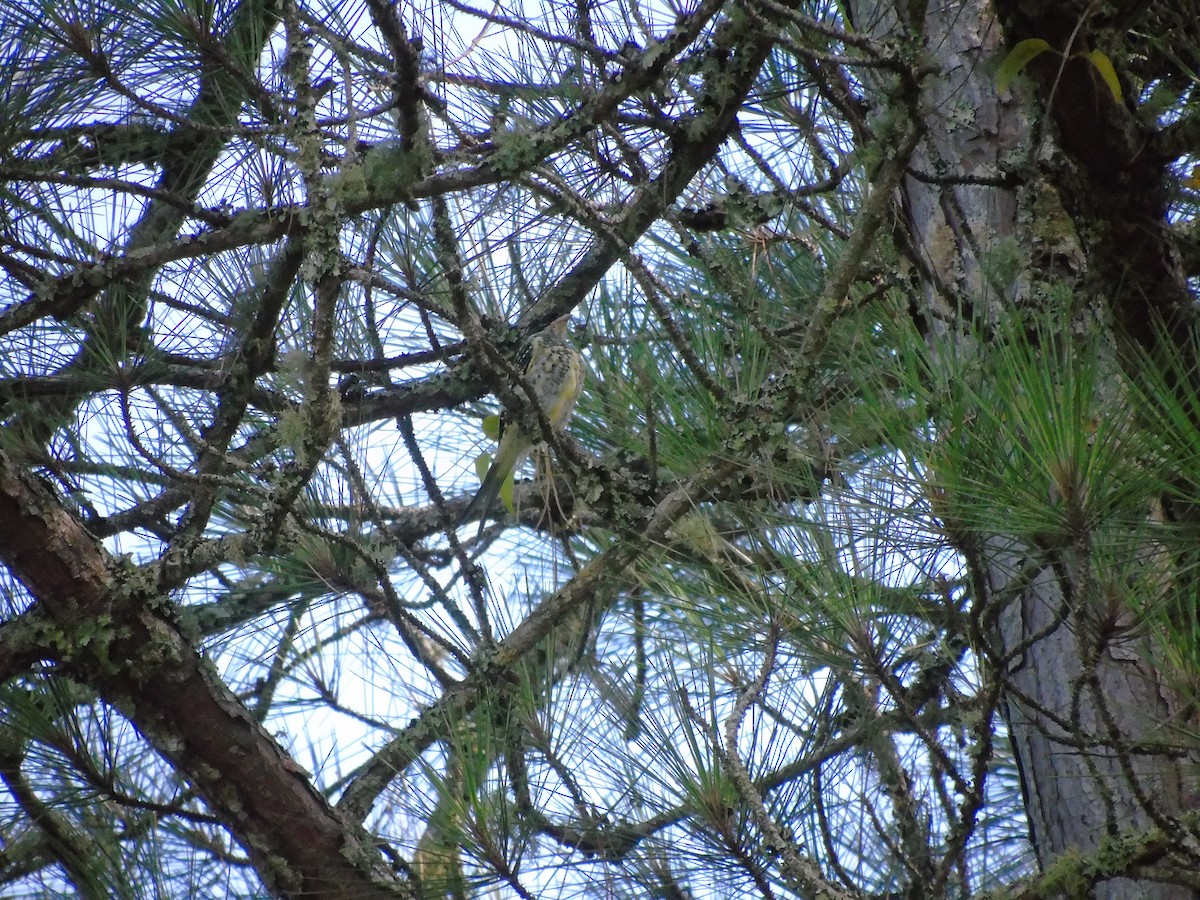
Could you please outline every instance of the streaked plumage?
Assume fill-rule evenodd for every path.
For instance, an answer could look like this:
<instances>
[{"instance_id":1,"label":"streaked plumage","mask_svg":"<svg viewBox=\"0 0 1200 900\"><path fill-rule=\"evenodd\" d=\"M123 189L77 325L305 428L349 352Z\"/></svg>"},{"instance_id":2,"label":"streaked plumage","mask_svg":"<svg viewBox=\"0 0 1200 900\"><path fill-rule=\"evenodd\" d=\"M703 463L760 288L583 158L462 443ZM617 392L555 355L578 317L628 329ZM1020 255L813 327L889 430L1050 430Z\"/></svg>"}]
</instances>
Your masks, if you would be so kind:
<instances>
[{"instance_id":1,"label":"streaked plumage","mask_svg":"<svg viewBox=\"0 0 1200 900\"><path fill-rule=\"evenodd\" d=\"M533 337L531 344L531 357L524 374L525 381L533 391L535 400L555 431L561 431L571 417L582 387L584 370L581 355L566 340L567 317L564 316ZM503 432L495 457L479 490L462 515L460 524L475 516L480 517L480 532L506 478L520 467L541 437L536 434L530 435L515 422L510 422Z\"/></svg>"}]
</instances>

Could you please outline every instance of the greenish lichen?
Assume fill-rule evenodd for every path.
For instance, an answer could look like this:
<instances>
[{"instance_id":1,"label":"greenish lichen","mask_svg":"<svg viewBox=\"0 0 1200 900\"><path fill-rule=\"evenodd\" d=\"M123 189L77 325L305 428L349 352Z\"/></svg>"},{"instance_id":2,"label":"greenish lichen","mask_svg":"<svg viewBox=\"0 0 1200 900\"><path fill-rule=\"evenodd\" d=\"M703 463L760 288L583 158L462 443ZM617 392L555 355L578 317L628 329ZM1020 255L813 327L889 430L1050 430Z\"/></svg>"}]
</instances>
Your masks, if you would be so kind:
<instances>
[{"instance_id":1,"label":"greenish lichen","mask_svg":"<svg viewBox=\"0 0 1200 900\"><path fill-rule=\"evenodd\" d=\"M496 149L488 158L489 165L501 178L510 178L525 172L539 161L542 154L536 134L509 131L497 136L495 143Z\"/></svg>"},{"instance_id":2,"label":"greenish lichen","mask_svg":"<svg viewBox=\"0 0 1200 900\"><path fill-rule=\"evenodd\" d=\"M433 161L427 140L414 141L412 149L406 149L398 140L371 146L360 162L344 166L341 172L330 181L331 195L338 203L351 206L361 206L407 199L411 194L412 187L432 169Z\"/></svg>"}]
</instances>

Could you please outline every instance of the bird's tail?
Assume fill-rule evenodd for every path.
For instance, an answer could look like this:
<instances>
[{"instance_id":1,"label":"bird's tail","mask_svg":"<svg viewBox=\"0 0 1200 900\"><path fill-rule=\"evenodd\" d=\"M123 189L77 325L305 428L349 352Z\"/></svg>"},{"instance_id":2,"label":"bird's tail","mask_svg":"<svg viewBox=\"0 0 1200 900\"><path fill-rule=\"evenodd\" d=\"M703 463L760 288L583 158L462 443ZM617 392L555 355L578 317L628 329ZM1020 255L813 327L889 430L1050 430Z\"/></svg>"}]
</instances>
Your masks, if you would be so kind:
<instances>
[{"instance_id":1,"label":"bird's tail","mask_svg":"<svg viewBox=\"0 0 1200 900\"><path fill-rule=\"evenodd\" d=\"M499 494L507 473L502 467L493 462L489 469L478 491L461 516L458 523L460 527L475 516L479 517L479 534L481 535L491 511Z\"/></svg>"}]
</instances>

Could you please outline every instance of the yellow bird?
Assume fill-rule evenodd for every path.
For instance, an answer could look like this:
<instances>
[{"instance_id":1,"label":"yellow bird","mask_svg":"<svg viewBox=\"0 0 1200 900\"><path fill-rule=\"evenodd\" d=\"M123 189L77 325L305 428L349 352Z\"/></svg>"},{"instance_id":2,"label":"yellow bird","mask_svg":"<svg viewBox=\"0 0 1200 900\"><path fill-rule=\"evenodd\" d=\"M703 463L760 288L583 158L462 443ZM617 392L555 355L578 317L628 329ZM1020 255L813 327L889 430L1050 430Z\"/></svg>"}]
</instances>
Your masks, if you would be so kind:
<instances>
[{"instance_id":1,"label":"yellow bird","mask_svg":"<svg viewBox=\"0 0 1200 900\"><path fill-rule=\"evenodd\" d=\"M524 374L525 383L533 390L533 399L556 432L561 431L571 417L582 388L584 370L581 354L566 341L566 327L569 316L563 316L533 337L531 343L531 357ZM503 484L524 462L540 439L538 434L530 434L516 422L510 422L502 433L496 455L479 490L458 521L460 525L474 516L479 516L481 532Z\"/></svg>"}]
</instances>

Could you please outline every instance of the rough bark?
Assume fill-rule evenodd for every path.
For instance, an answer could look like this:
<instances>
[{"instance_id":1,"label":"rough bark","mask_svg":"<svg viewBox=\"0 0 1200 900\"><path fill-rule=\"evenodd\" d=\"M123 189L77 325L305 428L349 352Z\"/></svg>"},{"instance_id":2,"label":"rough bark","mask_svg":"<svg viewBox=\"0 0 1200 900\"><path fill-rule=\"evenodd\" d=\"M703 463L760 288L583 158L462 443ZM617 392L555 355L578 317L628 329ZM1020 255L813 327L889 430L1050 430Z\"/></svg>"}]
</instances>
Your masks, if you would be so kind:
<instances>
[{"instance_id":1,"label":"rough bark","mask_svg":"<svg viewBox=\"0 0 1200 900\"><path fill-rule=\"evenodd\" d=\"M27 587L50 622L43 620L45 654L97 689L105 700L125 713L146 740L197 789L248 852L265 884L279 896L401 897L411 895L389 871L365 830L344 820L313 787L308 778L223 683L214 669L164 615L161 607L128 568L112 558L51 494L18 470L5 452L0 451L0 541L0 558Z\"/></svg>"},{"instance_id":2,"label":"rough bark","mask_svg":"<svg viewBox=\"0 0 1200 900\"><path fill-rule=\"evenodd\" d=\"M1042 37L1061 47L1083 14L1059 4L1002 4L941 2L914 13L915 5L865 2L854 5L856 27L878 37L922 33L925 52L939 71L922 85L929 130L900 196L907 232L899 242L915 257L926 293L920 323L936 354L961 333L964 322L992 324L1030 308L1038 281L1066 276L1077 280L1080 299L1144 347L1154 342L1148 312L1153 308L1167 321L1176 340L1184 331L1186 292L1163 235L1162 160L1131 136L1138 125L1114 102L1089 66L1050 67L1049 53L1036 69L1041 95L998 95L995 71L1008 46L1024 37ZM1006 711L1024 790L1033 844L1044 867L1069 850L1097 853L1107 835L1167 826L1190 802L1183 761L1164 725L1183 704L1156 668L1148 638L1118 628L1065 578L1010 536L997 534L976 543L977 603L996 604L991 652L1007 680ZM1151 868L1132 878L1101 879L1092 891L1096 898L1180 898L1193 896L1190 889L1156 880ZM1000 282L988 255L1008 243L1027 260L1021 278ZM1066 224L1057 241L1035 231L1057 216ZM1054 90L1053 126L1038 121L1039 105Z\"/></svg>"}]
</instances>

